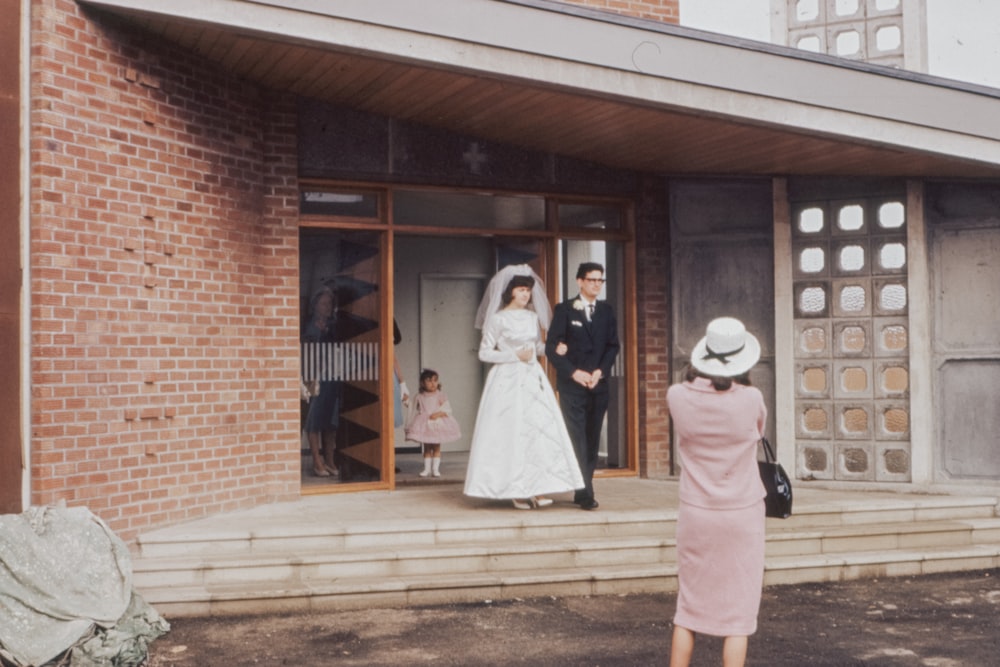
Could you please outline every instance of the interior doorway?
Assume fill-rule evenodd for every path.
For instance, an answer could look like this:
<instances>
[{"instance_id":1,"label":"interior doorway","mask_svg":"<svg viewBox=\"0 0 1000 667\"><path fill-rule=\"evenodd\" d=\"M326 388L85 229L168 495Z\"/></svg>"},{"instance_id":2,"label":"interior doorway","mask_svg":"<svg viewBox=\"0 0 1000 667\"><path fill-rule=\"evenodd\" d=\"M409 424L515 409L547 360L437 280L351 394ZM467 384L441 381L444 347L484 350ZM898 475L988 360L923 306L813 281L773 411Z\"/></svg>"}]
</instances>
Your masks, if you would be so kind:
<instances>
[{"instance_id":1,"label":"interior doorway","mask_svg":"<svg viewBox=\"0 0 1000 667\"><path fill-rule=\"evenodd\" d=\"M478 401L485 379L483 365L478 361L479 332L472 326L488 277L484 274L446 274L430 273L421 275L419 285L420 323L418 332L420 369L432 369L438 373L441 390L448 395L455 417L462 428L462 438L458 441L442 444L442 451L469 451L472 432L478 410ZM419 385L412 388L414 392L420 391Z\"/></svg>"},{"instance_id":2,"label":"interior doorway","mask_svg":"<svg viewBox=\"0 0 1000 667\"><path fill-rule=\"evenodd\" d=\"M443 445L443 452L468 451L485 375L484 365L478 359L479 332L474 326L476 310L495 263L494 245L489 238L458 238L398 236L394 245L394 315L402 336L401 342L394 349L406 384L412 395L419 391L419 374L424 367L438 371L443 390L448 396L463 435L461 440ZM395 436L396 452L414 451L418 443L406 441L403 428L397 428Z\"/></svg>"}]
</instances>

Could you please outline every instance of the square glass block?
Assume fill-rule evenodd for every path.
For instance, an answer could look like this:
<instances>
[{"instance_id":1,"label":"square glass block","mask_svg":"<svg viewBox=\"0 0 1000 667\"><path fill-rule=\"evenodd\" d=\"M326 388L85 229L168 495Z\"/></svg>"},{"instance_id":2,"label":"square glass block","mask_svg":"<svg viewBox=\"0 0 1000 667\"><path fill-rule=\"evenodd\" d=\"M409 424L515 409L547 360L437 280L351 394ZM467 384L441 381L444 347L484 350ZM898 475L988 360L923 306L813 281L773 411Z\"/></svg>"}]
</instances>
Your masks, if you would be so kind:
<instances>
[{"instance_id":1,"label":"square glass block","mask_svg":"<svg viewBox=\"0 0 1000 667\"><path fill-rule=\"evenodd\" d=\"M864 0L833 0L833 16L841 20L846 19L863 17L862 9Z\"/></svg>"},{"instance_id":2,"label":"square glass block","mask_svg":"<svg viewBox=\"0 0 1000 667\"><path fill-rule=\"evenodd\" d=\"M830 285L826 282L806 282L795 283L793 289L795 318L824 318L829 315L831 306L830 299Z\"/></svg>"},{"instance_id":3,"label":"square glass block","mask_svg":"<svg viewBox=\"0 0 1000 667\"><path fill-rule=\"evenodd\" d=\"M797 469L796 478L806 480L832 480L834 476L835 459L833 443L818 441L804 441L796 443L796 463Z\"/></svg>"},{"instance_id":4,"label":"square glass block","mask_svg":"<svg viewBox=\"0 0 1000 667\"><path fill-rule=\"evenodd\" d=\"M839 400L851 400L858 401L871 399L874 395L872 363L869 359L860 358L843 361L835 361L832 382L834 397Z\"/></svg>"},{"instance_id":5,"label":"square glass block","mask_svg":"<svg viewBox=\"0 0 1000 667\"><path fill-rule=\"evenodd\" d=\"M806 242L799 241L793 244L793 278L797 280L814 280L818 278L827 278L830 274L831 259L828 240L817 237L814 241Z\"/></svg>"},{"instance_id":6,"label":"square glass block","mask_svg":"<svg viewBox=\"0 0 1000 667\"><path fill-rule=\"evenodd\" d=\"M831 27L827 29L829 42L834 45L834 54L841 57L857 59L864 58L866 53L863 29L864 23L837 24L836 28Z\"/></svg>"},{"instance_id":7,"label":"square glass block","mask_svg":"<svg viewBox=\"0 0 1000 667\"><path fill-rule=\"evenodd\" d=\"M871 304L873 313L878 316L902 316L907 314L909 299L907 283L904 277L895 278L873 279L872 284Z\"/></svg>"},{"instance_id":8,"label":"square glass block","mask_svg":"<svg viewBox=\"0 0 1000 667\"><path fill-rule=\"evenodd\" d=\"M831 286L831 311L834 317L853 318L870 317L872 313L872 297L871 280L867 278L846 278L832 281Z\"/></svg>"},{"instance_id":9,"label":"square glass block","mask_svg":"<svg viewBox=\"0 0 1000 667\"><path fill-rule=\"evenodd\" d=\"M872 342L874 349L874 357L897 357L905 359L909 357L909 323L907 317L876 317L871 320L873 329Z\"/></svg>"},{"instance_id":10,"label":"square glass block","mask_svg":"<svg viewBox=\"0 0 1000 667\"><path fill-rule=\"evenodd\" d=\"M871 440L875 425L875 416L873 412L872 402L856 401L844 401L834 403L834 440Z\"/></svg>"},{"instance_id":11,"label":"square glass block","mask_svg":"<svg viewBox=\"0 0 1000 667\"><path fill-rule=\"evenodd\" d=\"M861 319L859 320L835 320L832 327L833 335L832 348L832 357L836 359L847 358L870 358L872 351L871 319Z\"/></svg>"},{"instance_id":12,"label":"square glass block","mask_svg":"<svg viewBox=\"0 0 1000 667\"><path fill-rule=\"evenodd\" d=\"M796 437L802 439L831 439L833 432L833 403L826 401L796 401Z\"/></svg>"},{"instance_id":13,"label":"square glass block","mask_svg":"<svg viewBox=\"0 0 1000 667\"><path fill-rule=\"evenodd\" d=\"M804 319L794 321L795 343L795 356L796 360L824 358L830 358L832 349L831 326L829 320L808 320Z\"/></svg>"},{"instance_id":14,"label":"square glass block","mask_svg":"<svg viewBox=\"0 0 1000 667\"><path fill-rule=\"evenodd\" d=\"M789 34L790 40L794 43L794 47L800 50L816 53L821 53L825 49L823 39L819 31L811 31L798 30Z\"/></svg>"},{"instance_id":15,"label":"square glass block","mask_svg":"<svg viewBox=\"0 0 1000 667\"><path fill-rule=\"evenodd\" d=\"M892 12L899 13L902 0L868 0L868 14L870 17L882 13L890 13Z\"/></svg>"},{"instance_id":16,"label":"square glass block","mask_svg":"<svg viewBox=\"0 0 1000 667\"><path fill-rule=\"evenodd\" d=\"M835 454L836 460L835 479L853 481L873 481L875 477L874 444L868 442L847 443L843 442L835 444Z\"/></svg>"},{"instance_id":17,"label":"square glass block","mask_svg":"<svg viewBox=\"0 0 1000 667\"><path fill-rule=\"evenodd\" d=\"M906 275L908 268L908 249L905 235L889 235L883 236L879 235L870 238L871 256L871 274L876 275Z\"/></svg>"},{"instance_id":18,"label":"square glass block","mask_svg":"<svg viewBox=\"0 0 1000 667\"><path fill-rule=\"evenodd\" d=\"M824 360L796 362L796 397L811 400L831 399L832 395L832 387L831 383L832 373L832 365Z\"/></svg>"},{"instance_id":19,"label":"square glass block","mask_svg":"<svg viewBox=\"0 0 1000 667\"><path fill-rule=\"evenodd\" d=\"M873 202L874 213L873 217L874 223L872 227L873 233L882 232L903 231L906 227L906 213L904 200L901 198Z\"/></svg>"},{"instance_id":20,"label":"square glass block","mask_svg":"<svg viewBox=\"0 0 1000 667\"><path fill-rule=\"evenodd\" d=\"M814 238L824 238L829 236L829 224L827 207L825 203L804 204L794 208L792 214L793 237L797 239Z\"/></svg>"},{"instance_id":21,"label":"square glass block","mask_svg":"<svg viewBox=\"0 0 1000 667\"><path fill-rule=\"evenodd\" d=\"M793 214L792 226L796 235L807 236L825 236L829 234L830 227L827 214L826 206L819 204L814 204L801 207L795 210Z\"/></svg>"},{"instance_id":22,"label":"square glass block","mask_svg":"<svg viewBox=\"0 0 1000 667\"><path fill-rule=\"evenodd\" d=\"M909 368L906 359L880 359L875 363L874 380L874 397L879 398L888 398L900 400L908 400L909 396L910 381Z\"/></svg>"},{"instance_id":23,"label":"square glass block","mask_svg":"<svg viewBox=\"0 0 1000 667\"><path fill-rule=\"evenodd\" d=\"M910 410L908 401L894 400L875 400L876 440L910 440Z\"/></svg>"},{"instance_id":24,"label":"square glass block","mask_svg":"<svg viewBox=\"0 0 1000 667\"><path fill-rule=\"evenodd\" d=\"M839 238L831 244L830 262L831 266L831 275L836 277L857 276L867 276L871 274L871 264L872 260L869 247L869 240L865 238L857 238L847 239Z\"/></svg>"},{"instance_id":25,"label":"square glass block","mask_svg":"<svg viewBox=\"0 0 1000 667\"><path fill-rule=\"evenodd\" d=\"M866 27L870 57L882 58L891 55L902 56L902 30L900 25L890 19L877 22L871 21L867 22Z\"/></svg>"},{"instance_id":26,"label":"square glass block","mask_svg":"<svg viewBox=\"0 0 1000 667\"><path fill-rule=\"evenodd\" d=\"M895 442L891 443L875 443L876 469L875 473L876 481L891 482L911 482L912 467L911 446L909 442Z\"/></svg>"},{"instance_id":27,"label":"square glass block","mask_svg":"<svg viewBox=\"0 0 1000 667\"><path fill-rule=\"evenodd\" d=\"M794 19L798 22L809 22L821 20L821 9L825 8L825 0L795 0L794 5Z\"/></svg>"},{"instance_id":28,"label":"square glass block","mask_svg":"<svg viewBox=\"0 0 1000 667\"><path fill-rule=\"evenodd\" d=\"M830 202L830 232L832 236L837 237L848 236L858 238L867 238L869 231L868 217L869 213L869 203L865 200L840 200Z\"/></svg>"}]
</instances>

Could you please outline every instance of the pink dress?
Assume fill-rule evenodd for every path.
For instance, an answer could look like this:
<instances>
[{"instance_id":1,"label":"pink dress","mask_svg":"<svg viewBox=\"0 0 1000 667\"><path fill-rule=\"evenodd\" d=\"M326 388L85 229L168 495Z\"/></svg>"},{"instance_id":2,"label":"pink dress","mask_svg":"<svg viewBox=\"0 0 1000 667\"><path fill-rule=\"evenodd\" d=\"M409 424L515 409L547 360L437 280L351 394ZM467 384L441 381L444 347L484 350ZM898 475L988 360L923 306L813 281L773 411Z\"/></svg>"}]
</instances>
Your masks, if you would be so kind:
<instances>
[{"instance_id":1,"label":"pink dress","mask_svg":"<svg viewBox=\"0 0 1000 667\"><path fill-rule=\"evenodd\" d=\"M446 395L442 390L431 393L421 391L414 397L405 427L405 435L407 439L415 442L437 444L451 442L461 439L461 434L459 424L452 415L452 409ZM432 420L431 415L438 412L443 412L447 414Z\"/></svg>"},{"instance_id":2,"label":"pink dress","mask_svg":"<svg viewBox=\"0 0 1000 667\"><path fill-rule=\"evenodd\" d=\"M697 633L719 636L747 636L756 632L764 570L765 520L763 500L765 493L756 462L758 442L764 428L767 411L759 389L734 383L731 389L718 393L704 377L670 387L667 398L681 465L677 535L679 589L674 624Z\"/></svg>"}]
</instances>

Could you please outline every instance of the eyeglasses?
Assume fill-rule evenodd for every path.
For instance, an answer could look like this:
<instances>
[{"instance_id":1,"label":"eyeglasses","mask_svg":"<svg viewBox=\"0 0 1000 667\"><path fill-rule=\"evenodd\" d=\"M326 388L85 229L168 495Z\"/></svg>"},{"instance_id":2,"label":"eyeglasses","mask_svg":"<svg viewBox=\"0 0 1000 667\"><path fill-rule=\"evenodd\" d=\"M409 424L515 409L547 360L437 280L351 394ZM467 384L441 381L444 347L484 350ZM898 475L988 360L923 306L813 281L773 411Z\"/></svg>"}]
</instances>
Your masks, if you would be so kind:
<instances>
[{"instance_id":1,"label":"eyeglasses","mask_svg":"<svg viewBox=\"0 0 1000 667\"><path fill-rule=\"evenodd\" d=\"M602 278L583 278L584 281L593 283L602 284L606 282L606 279Z\"/></svg>"}]
</instances>

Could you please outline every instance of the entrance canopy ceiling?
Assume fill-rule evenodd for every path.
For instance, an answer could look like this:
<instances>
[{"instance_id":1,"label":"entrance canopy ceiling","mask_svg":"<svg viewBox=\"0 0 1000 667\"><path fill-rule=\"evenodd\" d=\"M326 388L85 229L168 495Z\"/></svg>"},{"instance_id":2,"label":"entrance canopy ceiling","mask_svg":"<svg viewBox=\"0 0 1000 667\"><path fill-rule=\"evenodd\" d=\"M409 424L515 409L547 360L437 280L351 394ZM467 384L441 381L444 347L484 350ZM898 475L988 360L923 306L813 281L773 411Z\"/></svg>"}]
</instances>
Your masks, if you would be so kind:
<instances>
[{"instance_id":1,"label":"entrance canopy ceiling","mask_svg":"<svg viewBox=\"0 0 1000 667\"><path fill-rule=\"evenodd\" d=\"M116 15L233 73L266 87L485 139L565 155L615 167L672 174L822 175L917 177L1000 177L1000 91L831 57L539 0L77 0Z\"/></svg>"}]
</instances>

